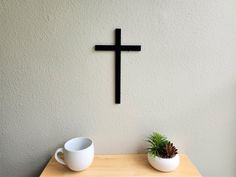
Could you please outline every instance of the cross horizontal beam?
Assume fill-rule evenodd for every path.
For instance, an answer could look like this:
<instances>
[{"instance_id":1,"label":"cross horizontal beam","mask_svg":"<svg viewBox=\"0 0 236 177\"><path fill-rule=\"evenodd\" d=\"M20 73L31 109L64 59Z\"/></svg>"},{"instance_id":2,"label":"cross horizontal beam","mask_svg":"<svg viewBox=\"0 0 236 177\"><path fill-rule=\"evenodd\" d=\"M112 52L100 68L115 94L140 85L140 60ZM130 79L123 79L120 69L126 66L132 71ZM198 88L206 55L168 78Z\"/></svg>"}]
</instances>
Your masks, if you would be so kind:
<instances>
[{"instance_id":1,"label":"cross horizontal beam","mask_svg":"<svg viewBox=\"0 0 236 177\"><path fill-rule=\"evenodd\" d=\"M141 46L139 45L123 45L119 46L111 45L95 45L95 50L100 51L112 51L116 50L125 51L141 51Z\"/></svg>"}]
</instances>

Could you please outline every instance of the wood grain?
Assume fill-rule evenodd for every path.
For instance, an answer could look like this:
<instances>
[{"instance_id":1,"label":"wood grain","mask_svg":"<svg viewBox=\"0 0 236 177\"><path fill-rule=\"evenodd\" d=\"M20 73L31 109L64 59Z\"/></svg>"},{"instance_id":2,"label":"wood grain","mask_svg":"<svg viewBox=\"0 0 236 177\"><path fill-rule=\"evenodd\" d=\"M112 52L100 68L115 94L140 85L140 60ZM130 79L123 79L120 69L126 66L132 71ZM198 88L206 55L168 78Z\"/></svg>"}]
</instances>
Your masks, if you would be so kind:
<instances>
[{"instance_id":1,"label":"wood grain","mask_svg":"<svg viewBox=\"0 0 236 177\"><path fill-rule=\"evenodd\" d=\"M201 175L186 155L182 154L180 156L180 165L177 170L173 172L167 173L160 172L151 167L148 162L146 154L129 154L125 155L96 155L93 163L88 169L81 172L74 172L70 170L65 166L58 164L53 156L45 168L40 177L100 177L151 177L155 176L160 177L160 176L165 177L201 177Z\"/></svg>"}]
</instances>

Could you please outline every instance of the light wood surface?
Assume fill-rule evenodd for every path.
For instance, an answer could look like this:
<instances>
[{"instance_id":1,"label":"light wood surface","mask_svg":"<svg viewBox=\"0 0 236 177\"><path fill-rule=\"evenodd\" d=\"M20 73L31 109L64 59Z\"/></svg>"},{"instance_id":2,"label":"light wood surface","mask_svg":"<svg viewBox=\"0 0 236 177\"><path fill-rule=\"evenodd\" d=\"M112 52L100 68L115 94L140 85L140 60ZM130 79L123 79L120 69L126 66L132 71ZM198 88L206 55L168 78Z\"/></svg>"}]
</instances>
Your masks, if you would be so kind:
<instances>
[{"instance_id":1,"label":"light wood surface","mask_svg":"<svg viewBox=\"0 0 236 177\"><path fill-rule=\"evenodd\" d=\"M180 165L177 170L173 172L167 173L160 172L151 167L148 162L146 154L130 154L126 155L96 155L93 164L87 169L81 172L76 172L70 171L67 167L57 163L53 156L40 176L42 177L151 177L155 176L160 177L201 177L201 175L186 155L180 155Z\"/></svg>"}]
</instances>

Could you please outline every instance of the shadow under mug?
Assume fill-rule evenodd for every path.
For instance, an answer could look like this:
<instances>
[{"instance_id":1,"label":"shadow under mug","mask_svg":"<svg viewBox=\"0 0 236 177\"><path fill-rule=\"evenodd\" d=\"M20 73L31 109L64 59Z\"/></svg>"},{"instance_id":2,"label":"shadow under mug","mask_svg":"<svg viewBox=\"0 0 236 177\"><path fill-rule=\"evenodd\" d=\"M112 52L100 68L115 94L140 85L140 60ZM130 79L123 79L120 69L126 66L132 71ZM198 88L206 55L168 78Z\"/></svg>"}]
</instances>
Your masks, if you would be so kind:
<instances>
[{"instance_id":1,"label":"shadow under mug","mask_svg":"<svg viewBox=\"0 0 236 177\"><path fill-rule=\"evenodd\" d=\"M79 137L68 140L64 145L64 148L61 148L57 149L54 156L55 156L56 161L60 163L61 164L65 165L69 168L74 171L79 171L83 170L87 168L92 164L94 157L94 145L92 140L88 138L84 137ZM58 157L58 153L63 153L64 157L64 161L59 155Z\"/></svg>"}]
</instances>

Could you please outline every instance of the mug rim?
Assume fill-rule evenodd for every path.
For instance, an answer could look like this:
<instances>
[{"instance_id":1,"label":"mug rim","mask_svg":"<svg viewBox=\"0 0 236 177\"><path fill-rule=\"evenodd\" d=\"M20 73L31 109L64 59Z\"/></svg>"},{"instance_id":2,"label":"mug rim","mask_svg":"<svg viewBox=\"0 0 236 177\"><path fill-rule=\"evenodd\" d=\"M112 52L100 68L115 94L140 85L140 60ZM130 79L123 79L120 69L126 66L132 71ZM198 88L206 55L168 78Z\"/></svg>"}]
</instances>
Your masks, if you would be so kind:
<instances>
[{"instance_id":1,"label":"mug rim","mask_svg":"<svg viewBox=\"0 0 236 177\"><path fill-rule=\"evenodd\" d=\"M76 138L72 138L66 141L64 145L64 149L70 152L78 152L83 151L89 148L93 145L93 140L91 138L85 137L74 137ZM71 142L77 140L81 140L79 139L84 139L89 140L89 142L90 144L85 148L78 150L74 150L66 148L66 144L67 145Z\"/></svg>"}]
</instances>

